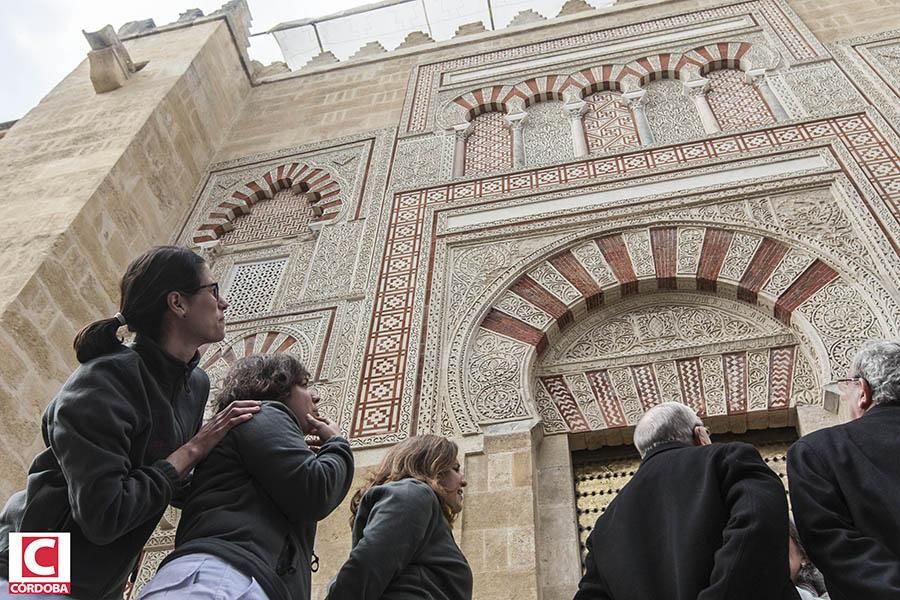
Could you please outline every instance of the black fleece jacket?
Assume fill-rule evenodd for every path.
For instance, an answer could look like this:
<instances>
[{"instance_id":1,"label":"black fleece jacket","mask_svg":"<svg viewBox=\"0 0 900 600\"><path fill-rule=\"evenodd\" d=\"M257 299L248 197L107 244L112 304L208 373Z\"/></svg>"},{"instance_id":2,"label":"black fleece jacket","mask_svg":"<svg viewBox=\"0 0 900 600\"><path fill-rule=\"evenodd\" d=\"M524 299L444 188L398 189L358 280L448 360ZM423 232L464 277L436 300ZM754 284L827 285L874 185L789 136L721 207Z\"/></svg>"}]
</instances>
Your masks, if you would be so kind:
<instances>
[{"instance_id":1,"label":"black fleece jacket","mask_svg":"<svg viewBox=\"0 0 900 600\"><path fill-rule=\"evenodd\" d=\"M197 366L199 354L188 365L167 354L149 338L138 336L133 345L93 359L77 368L45 410L41 430L47 448L34 459L28 473L26 489L13 495L0 514L0 574L8 578L9 556L8 533L19 531L71 532L72 596L86 600L119 597L141 551L167 506L182 486L175 469L165 458L192 437L199 428L209 390L209 379Z\"/></svg>"},{"instance_id":2,"label":"black fleece jacket","mask_svg":"<svg viewBox=\"0 0 900 600\"><path fill-rule=\"evenodd\" d=\"M175 549L164 562L193 553L208 553L221 558L245 574L256 579L270 600L308 600L311 592L310 564L317 524L340 504L350 487L354 468L353 456L349 444L344 438L334 437L323 444L317 455L308 448L297 419L288 407L278 402L264 402L260 411L249 421L230 431L206 459L197 466L177 531Z\"/></svg>"},{"instance_id":3,"label":"black fleece jacket","mask_svg":"<svg viewBox=\"0 0 900 600\"><path fill-rule=\"evenodd\" d=\"M362 499L353 525L351 553L349 557L336 576L329 591L327 600L471 600L473 584L472 571L455 541L436 494L427 484L413 478L370 487Z\"/></svg>"}]
</instances>

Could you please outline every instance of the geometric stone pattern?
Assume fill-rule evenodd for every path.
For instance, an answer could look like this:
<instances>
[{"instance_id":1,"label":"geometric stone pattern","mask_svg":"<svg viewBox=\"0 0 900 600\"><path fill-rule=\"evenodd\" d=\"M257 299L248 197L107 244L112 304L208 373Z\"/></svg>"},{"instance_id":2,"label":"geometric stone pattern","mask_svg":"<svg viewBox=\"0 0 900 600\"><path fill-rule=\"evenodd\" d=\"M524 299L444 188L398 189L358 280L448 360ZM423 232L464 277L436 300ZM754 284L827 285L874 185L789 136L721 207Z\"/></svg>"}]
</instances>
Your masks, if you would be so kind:
<instances>
[{"instance_id":1,"label":"geometric stone pattern","mask_svg":"<svg viewBox=\"0 0 900 600\"><path fill-rule=\"evenodd\" d=\"M418 262L428 227L425 223L426 208L457 201L487 200L511 193L534 193L562 185L595 183L614 176L651 174L656 167L687 166L758 150L765 151L799 143L839 139L847 146L852 157L896 218L900 204L900 190L882 186L882 177L892 181L900 167L897 152L884 138L865 113L777 126L763 130L731 134L700 141L653 148L624 155L604 156L534 169L464 181L395 194L388 220L388 233L376 289L357 402L351 432L354 437L370 437L399 434L401 403L408 374L409 339L418 284ZM835 271L818 260L779 297L771 299L782 322L789 322L791 312L835 277ZM620 252L627 248L618 234L615 256L602 252L607 263L611 257L624 264L608 264L616 278L614 285L627 294L637 292L636 282L629 288L619 277L623 266L632 271L631 259ZM739 284L739 293L746 302L756 302L759 292L771 274L769 270L767 276L749 285ZM538 333L527 343L536 347L546 346L546 332L523 323L523 330ZM677 253L679 277L686 259L679 234ZM722 254L715 262L721 270L734 234L723 248L716 250ZM578 300L556 319L556 325L571 318L564 315L584 301ZM551 292L536 285L531 292L556 298ZM584 264L583 272L598 273L596 264ZM752 261L743 276L757 272ZM780 259L761 265L774 270ZM787 248L771 239L769 246ZM606 294L607 284L596 281ZM614 235L600 240L614 242ZM415 410L412 405L403 411ZM576 257L585 253L572 252Z\"/></svg>"},{"instance_id":2,"label":"geometric stone pattern","mask_svg":"<svg viewBox=\"0 0 900 600\"><path fill-rule=\"evenodd\" d=\"M614 40L644 35L717 19L749 14L775 36L788 53L789 62L810 60L826 55L826 51L819 42L799 30L798 25L787 18L779 2L772 0L752 0L747 2L725 6L711 7L689 13L660 18L633 24L579 34L493 51L480 53L421 66L417 68L409 85L416 91L409 96L405 106L402 130L410 133L425 132L431 124L434 105L442 75L448 71L529 57L567 49L589 46Z\"/></svg>"},{"instance_id":3,"label":"geometric stone pattern","mask_svg":"<svg viewBox=\"0 0 900 600\"><path fill-rule=\"evenodd\" d=\"M709 81L709 89L706 95L711 109L723 131L754 128L775 123L774 116L757 89L751 84L745 81L743 72L733 69L721 69L709 72L706 77Z\"/></svg>"},{"instance_id":4,"label":"geometric stone pattern","mask_svg":"<svg viewBox=\"0 0 900 600\"><path fill-rule=\"evenodd\" d=\"M506 124L504 114L500 112L486 112L474 118L471 125L472 129L465 142L464 175L468 176L508 169L512 167L512 138L510 129Z\"/></svg>"},{"instance_id":5,"label":"geometric stone pattern","mask_svg":"<svg viewBox=\"0 0 900 600\"><path fill-rule=\"evenodd\" d=\"M287 262L286 258L235 265L228 288L222 292L228 292L229 309L225 312L226 318L231 321L263 315L270 312L272 308L272 302L277 291Z\"/></svg>"},{"instance_id":6,"label":"geometric stone pattern","mask_svg":"<svg viewBox=\"0 0 900 600\"><path fill-rule=\"evenodd\" d=\"M613 91L600 91L586 97L587 109L583 117L583 123L588 145L589 153L594 154L622 151L640 147L640 143L635 122L631 110L621 102L621 94Z\"/></svg>"},{"instance_id":7,"label":"geometric stone pattern","mask_svg":"<svg viewBox=\"0 0 900 600\"><path fill-rule=\"evenodd\" d=\"M234 222L234 229L222 235L222 243L226 245L277 238L306 232L310 222L314 217L312 206L306 200L305 195L296 194L291 190L283 190L276 193L270 201L260 203L248 214L238 217Z\"/></svg>"}]
</instances>

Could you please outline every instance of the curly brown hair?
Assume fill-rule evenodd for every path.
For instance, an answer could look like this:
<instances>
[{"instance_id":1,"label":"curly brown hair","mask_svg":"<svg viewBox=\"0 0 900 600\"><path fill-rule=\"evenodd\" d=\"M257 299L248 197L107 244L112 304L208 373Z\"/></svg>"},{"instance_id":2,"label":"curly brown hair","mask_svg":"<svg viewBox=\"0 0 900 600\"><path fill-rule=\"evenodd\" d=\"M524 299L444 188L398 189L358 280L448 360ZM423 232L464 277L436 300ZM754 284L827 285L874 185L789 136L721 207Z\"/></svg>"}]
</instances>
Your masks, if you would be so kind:
<instances>
[{"instance_id":1,"label":"curly brown hair","mask_svg":"<svg viewBox=\"0 0 900 600\"><path fill-rule=\"evenodd\" d=\"M357 491L352 498L350 508L351 512L350 523L352 528L362 497L370 488L389 482L412 478L423 482L430 486L439 498L443 514L452 525L457 515L444 500L443 495L446 491L440 483L441 477L453 468L458 456L458 448L455 443L441 436L428 434L410 437L396 444L388 450L379 467L366 484Z\"/></svg>"},{"instance_id":2,"label":"curly brown hair","mask_svg":"<svg viewBox=\"0 0 900 600\"><path fill-rule=\"evenodd\" d=\"M294 385L307 386L311 375L303 364L294 357L284 354L262 355L258 354L245 357L235 362L223 380L216 399L219 411L228 406L232 401L246 399L267 400L283 402L289 398Z\"/></svg>"}]
</instances>

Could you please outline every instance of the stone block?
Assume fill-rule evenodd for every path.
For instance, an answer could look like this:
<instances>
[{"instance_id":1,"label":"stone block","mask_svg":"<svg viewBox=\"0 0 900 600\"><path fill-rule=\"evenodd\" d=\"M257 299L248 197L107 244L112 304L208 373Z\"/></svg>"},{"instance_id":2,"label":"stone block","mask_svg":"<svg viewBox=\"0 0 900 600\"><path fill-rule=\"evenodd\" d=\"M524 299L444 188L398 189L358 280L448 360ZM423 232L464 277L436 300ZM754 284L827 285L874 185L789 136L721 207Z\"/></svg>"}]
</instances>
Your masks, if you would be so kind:
<instances>
[{"instance_id":1,"label":"stone block","mask_svg":"<svg viewBox=\"0 0 900 600\"><path fill-rule=\"evenodd\" d=\"M509 453L496 454L488 455L488 489L492 491L497 490L507 489L512 486L513 466L513 454Z\"/></svg>"},{"instance_id":2,"label":"stone block","mask_svg":"<svg viewBox=\"0 0 900 600\"><path fill-rule=\"evenodd\" d=\"M487 491L489 489L488 458L486 455L477 454L466 456L464 473L467 481L467 493Z\"/></svg>"},{"instance_id":3,"label":"stone block","mask_svg":"<svg viewBox=\"0 0 900 600\"><path fill-rule=\"evenodd\" d=\"M537 600L538 596L536 577L533 571L521 571L509 569L504 571L473 573L474 592L473 597L482 600Z\"/></svg>"},{"instance_id":4,"label":"stone block","mask_svg":"<svg viewBox=\"0 0 900 600\"><path fill-rule=\"evenodd\" d=\"M538 473L537 482L538 505L543 506L570 506L574 501L574 490L571 468L563 467L542 468Z\"/></svg>"},{"instance_id":5,"label":"stone block","mask_svg":"<svg viewBox=\"0 0 900 600\"><path fill-rule=\"evenodd\" d=\"M462 541L460 547L471 567L473 571L481 571L485 569L484 565L485 561L485 545L484 536L486 530L467 528L462 533Z\"/></svg>"},{"instance_id":6,"label":"stone block","mask_svg":"<svg viewBox=\"0 0 900 600\"><path fill-rule=\"evenodd\" d=\"M520 451L512 454L512 475L511 482L514 487L531 487L533 482L533 463L531 451Z\"/></svg>"},{"instance_id":7,"label":"stone block","mask_svg":"<svg viewBox=\"0 0 900 600\"><path fill-rule=\"evenodd\" d=\"M571 451L569 444L568 436L564 435L554 435L544 437L541 441L537 453L537 463L539 470L547 467L562 466L571 467Z\"/></svg>"},{"instance_id":8,"label":"stone block","mask_svg":"<svg viewBox=\"0 0 900 600\"><path fill-rule=\"evenodd\" d=\"M531 489L518 488L509 490L479 493L469 493L466 499L466 509L463 515L463 530L469 527L484 529L500 527L534 527L533 495Z\"/></svg>"},{"instance_id":9,"label":"stone block","mask_svg":"<svg viewBox=\"0 0 900 600\"><path fill-rule=\"evenodd\" d=\"M509 565L513 567L528 569L534 569L537 563L535 554L536 532L534 528L513 528L507 530Z\"/></svg>"},{"instance_id":10,"label":"stone block","mask_svg":"<svg viewBox=\"0 0 900 600\"><path fill-rule=\"evenodd\" d=\"M484 539L484 571L497 571L506 569L509 565L509 547L508 530L504 528L486 529L483 531Z\"/></svg>"}]
</instances>

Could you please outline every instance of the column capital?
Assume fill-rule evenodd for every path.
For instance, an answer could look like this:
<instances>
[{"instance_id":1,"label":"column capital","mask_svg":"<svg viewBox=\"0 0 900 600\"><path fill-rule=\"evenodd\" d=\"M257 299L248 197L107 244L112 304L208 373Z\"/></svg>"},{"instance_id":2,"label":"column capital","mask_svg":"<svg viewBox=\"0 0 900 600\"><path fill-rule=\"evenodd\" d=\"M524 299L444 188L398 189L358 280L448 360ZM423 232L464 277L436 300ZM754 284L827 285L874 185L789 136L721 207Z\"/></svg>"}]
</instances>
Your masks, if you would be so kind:
<instances>
[{"instance_id":1,"label":"column capital","mask_svg":"<svg viewBox=\"0 0 900 600\"><path fill-rule=\"evenodd\" d=\"M513 113L508 113L504 115L504 118L510 127L514 129L519 129L524 125L527 114L526 112L517 112Z\"/></svg>"},{"instance_id":2,"label":"column capital","mask_svg":"<svg viewBox=\"0 0 900 600\"><path fill-rule=\"evenodd\" d=\"M472 122L465 122L453 126L447 131L457 139L461 139L463 140L472 132L473 128Z\"/></svg>"},{"instance_id":3,"label":"column capital","mask_svg":"<svg viewBox=\"0 0 900 600\"><path fill-rule=\"evenodd\" d=\"M744 72L744 76L745 82L757 87L766 83L766 70L762 68L757 69L751 69Z\"/></svg>"},{"instance_id":4,"label":"column capital","mask_svg":"<svg viewBox=\"0 0 900 600\"><path fill-rule=\"evenodd\" d=\"M696 79L682 82L685 95L692 97L696 97L705 95L709 88L709 80L705 78Z\"/></svg>"},{"instance_id":5,"label":"column capital","mask_svg":"<svg viewBox=\"0 0 900 600\"><path fill-rule=\"evenodd\" d=\"M641 106L646 103L646 90L643 88L629 91L622 93L622 97L627 105L633 108Z\"/></svg>"},{"instance_id":6,"label":"column capital","mask_svg":"<svg viewBox=\"0 0 900 600\"><path fill-rule=\"evenodd\" d=\"M568 114L569 118L579 118L587 109L587 103L583 100L578 100L576 101L568 102L563 105Z\"/></svg>"}]
</instances>

